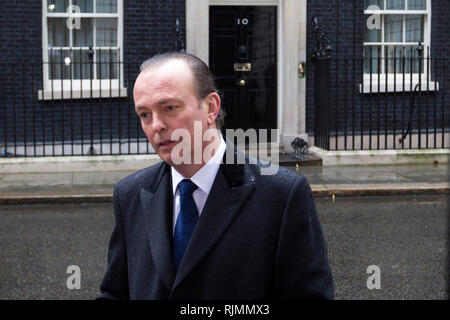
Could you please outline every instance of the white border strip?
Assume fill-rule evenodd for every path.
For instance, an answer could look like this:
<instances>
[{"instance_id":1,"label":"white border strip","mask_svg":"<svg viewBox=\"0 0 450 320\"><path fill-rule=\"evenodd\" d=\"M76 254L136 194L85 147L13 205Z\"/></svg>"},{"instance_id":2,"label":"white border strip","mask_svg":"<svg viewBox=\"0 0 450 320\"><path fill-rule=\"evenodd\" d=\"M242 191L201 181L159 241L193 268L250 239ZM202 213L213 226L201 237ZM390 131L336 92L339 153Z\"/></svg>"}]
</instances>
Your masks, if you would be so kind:
<instances>
[{"instance_id":1,"label":"white border strip","mask_svg":"<svg viewBox=\"0 0 450 320\"><path fill-rule=\"evenodd\" d=\"M322 158L322 166L329 166L362 165L388 165L411 164L428 164L433 165L436 161L440 164L449 163L450 153L450 149L419 149L397 150L368 150L334 151L328 151L314 146L309 148L309 152L313 155Z\"/></svg>"},{"instance_id":2,"label":"white border strip","mask_svg":"<svg viewBox=\"0 0 450 320\"><path fill-rule=\"evenodd\" d=\"M147 155L124 155L102 156L75 156L53 157L40 157L18 158L0 158L0 172L5 173L34 173L57 172L91 172L114 171L136 171L160 162L161 160L159 156L155 154Z\"/></svg>"}]
</instances>

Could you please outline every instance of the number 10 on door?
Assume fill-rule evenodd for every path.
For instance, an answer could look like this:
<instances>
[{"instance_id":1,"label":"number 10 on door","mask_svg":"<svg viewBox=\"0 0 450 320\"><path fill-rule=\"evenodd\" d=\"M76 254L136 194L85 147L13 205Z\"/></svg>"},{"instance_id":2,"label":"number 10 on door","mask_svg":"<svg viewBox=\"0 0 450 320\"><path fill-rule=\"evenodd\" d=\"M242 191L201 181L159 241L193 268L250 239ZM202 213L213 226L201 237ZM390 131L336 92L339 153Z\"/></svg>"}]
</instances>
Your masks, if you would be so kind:
<instances>
[{"instance_id":1,"label":"number 10 on door","mask_svg":"<svg viewBox=\"0 0 450 320\"><path fill-rule=\"evenodd\" d=\"M247 18L243 18L243 19L238 18L237 21L237 23L238 25L243 24L241 25L246 25L248 24L248 20Z\"/></svg>"}]
</instances>

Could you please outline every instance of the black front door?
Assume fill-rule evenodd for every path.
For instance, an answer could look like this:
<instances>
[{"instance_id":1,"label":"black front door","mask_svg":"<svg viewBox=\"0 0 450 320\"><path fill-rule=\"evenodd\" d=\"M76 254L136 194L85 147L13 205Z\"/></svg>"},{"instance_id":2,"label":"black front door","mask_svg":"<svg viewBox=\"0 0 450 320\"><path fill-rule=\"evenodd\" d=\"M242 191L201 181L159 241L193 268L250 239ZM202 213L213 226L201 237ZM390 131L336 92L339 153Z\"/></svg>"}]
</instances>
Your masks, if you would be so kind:
<instances>
[{"instance_id":1,"label":"black front door","mask_svg":"<svg viewBox=\"0 0 450 320\"><path fill-rule=\"evenodd\" d=\"M210 6L210 42L209 61L211 69L216 78L216 82L219 89L223 94L223 106L227 114L225 120L224 128L236 129L241 128L245 130L250 128L259 129L268 129L277 128L277 95L276 91L277 83L276 78L277 72L276 7L272 6Z\"/></svg>"}]
</instances>

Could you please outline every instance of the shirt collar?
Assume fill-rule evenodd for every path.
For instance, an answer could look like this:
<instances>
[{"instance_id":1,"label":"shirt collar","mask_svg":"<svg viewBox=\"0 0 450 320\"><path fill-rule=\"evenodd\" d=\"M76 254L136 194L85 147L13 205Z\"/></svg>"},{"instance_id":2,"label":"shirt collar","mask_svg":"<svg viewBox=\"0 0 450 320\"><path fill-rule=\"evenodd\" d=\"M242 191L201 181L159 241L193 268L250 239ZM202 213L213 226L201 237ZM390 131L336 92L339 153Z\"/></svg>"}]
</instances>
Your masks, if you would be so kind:
<instances>
[{"instance_id":1,"label":"shirt collar","mask_svg":"<svg viewBox=\"0 0 450 320\"><path fill-rule=\"evenodd\" d=\"M209 194L223 158L223 156L226 150L226 143L221 135L220 144L217 150L211 159L198 171L189 179L193 182L203 191L208 194ZM171 167L172 184L173 190L173 195L175 196L177 189L178 184L181 180L186 179L183 175L178 172L174 167Z\"/></svg>"}]
</instances>

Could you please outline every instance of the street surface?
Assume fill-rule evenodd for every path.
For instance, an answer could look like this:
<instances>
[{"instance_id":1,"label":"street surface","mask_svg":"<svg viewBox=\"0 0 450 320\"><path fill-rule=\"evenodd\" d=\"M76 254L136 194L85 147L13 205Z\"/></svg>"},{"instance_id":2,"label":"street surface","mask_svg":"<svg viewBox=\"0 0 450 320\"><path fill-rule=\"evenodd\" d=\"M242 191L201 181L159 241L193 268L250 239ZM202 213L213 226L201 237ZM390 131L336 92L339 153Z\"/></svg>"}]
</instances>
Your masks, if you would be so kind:
<instances>
[{"instance_id":1,"label":"street surface","mask_svg":"<svg viewBox=\"0 0 450 320\"><path fill-rule=\"evenodd\" d=\"M328 247L329 256L334 278L336 299L446 299L448 295L447 285L448 281L448 195L436 196L424 196L343 198L337 197L334 202L327 198L316 198L317 207ZM0 299L93 299L99 292L98 288L106 268L107 247L113 226L113 211L111 203L95 203L91 204L9 205L0 206ZM81 289L67 289L66 281L72 274L66 272L69 265L79 266L81 273ZM368 289L366 283L371 274L367 274L367 268L373 264L380 268L380 289Z\"/></svg>"}]
</instances>

